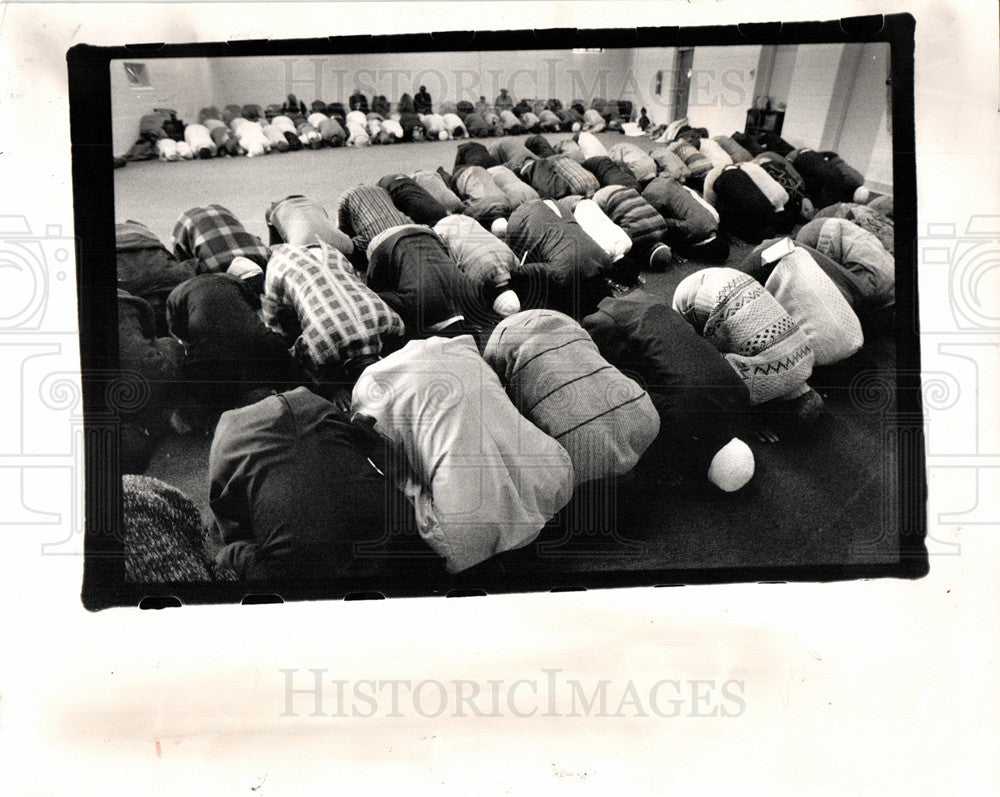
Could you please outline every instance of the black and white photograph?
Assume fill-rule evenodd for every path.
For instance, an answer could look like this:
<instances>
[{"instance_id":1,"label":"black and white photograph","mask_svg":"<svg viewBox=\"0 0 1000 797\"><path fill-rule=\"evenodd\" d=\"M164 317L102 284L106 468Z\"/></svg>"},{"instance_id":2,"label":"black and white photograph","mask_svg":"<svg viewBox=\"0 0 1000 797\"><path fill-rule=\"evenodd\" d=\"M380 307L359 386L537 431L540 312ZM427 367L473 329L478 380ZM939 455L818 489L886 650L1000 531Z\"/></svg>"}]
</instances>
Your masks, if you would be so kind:
<instances>
[{"instance_id":1,"label":"black and white photograph","mask_svg":"<svg viewBox=\"0 0 1000 797\"><path fill-rule=\"evenodd\" d=\"M670 35L691 45L649 46L669 34L652 30L627 48L628 31L532 34L565 49L518 48L524 34L478 34L483 50L453 36L449 50L411 50L391 39L364 53L336 41L309 51L273 40L255 55L165 55L162 49L109 58L119 370L106 394L119 444L106 463L121 478L120 523L125 585L221 584L224 595L408 595L667 583L919 575L925 571L919 463L920 405L898 373L916 354L913 250L896 251L896 213L909 241L916 198L912 179L898 195L896 170L914 167L897 140L912 134L912 114L892 104L912 91L912 76L893 73L892 49L908 47L902 19L851 36L836 24L813 26L829 42L728 43L724 31L693 30Z\"/></svg>"},{"instance_id":2,"label":"black and white photograph","mask_svg":"<svg viewBox=\"0 0 1000 797\"><path fill-rule=\"evenodd\" d=\"M0 426L0 794L296 795L348 790L415 795L606 794L998 794L999 699L1000 397L1000 162L1000 16L987 0L757 0L516 0L343 2L5 3L0 26L0 184L0 336L4 421Z\"/></svg>"}]
</instances>

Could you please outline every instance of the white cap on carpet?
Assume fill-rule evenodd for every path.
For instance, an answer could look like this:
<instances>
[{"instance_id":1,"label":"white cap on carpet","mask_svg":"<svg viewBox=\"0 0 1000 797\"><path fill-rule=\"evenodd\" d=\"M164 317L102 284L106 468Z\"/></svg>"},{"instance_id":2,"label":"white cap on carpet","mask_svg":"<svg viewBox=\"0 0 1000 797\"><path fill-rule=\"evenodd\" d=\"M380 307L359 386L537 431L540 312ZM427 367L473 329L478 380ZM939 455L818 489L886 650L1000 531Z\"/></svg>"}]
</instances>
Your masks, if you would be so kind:
<instances>
[{"instance_id":1,"label":"white cap on carpet","mask_svg":"<svg viewBox=\"0 0 1000 797\"><path fill-rule=\"evenodd\" d=\"M708 471L708 479L720 489L726 492L735 492L748 483L754 474L755 468L755 463L752 451L742 440L734 437L731 441L718 451L713 458Z\"/></svg>"}]
</instances>

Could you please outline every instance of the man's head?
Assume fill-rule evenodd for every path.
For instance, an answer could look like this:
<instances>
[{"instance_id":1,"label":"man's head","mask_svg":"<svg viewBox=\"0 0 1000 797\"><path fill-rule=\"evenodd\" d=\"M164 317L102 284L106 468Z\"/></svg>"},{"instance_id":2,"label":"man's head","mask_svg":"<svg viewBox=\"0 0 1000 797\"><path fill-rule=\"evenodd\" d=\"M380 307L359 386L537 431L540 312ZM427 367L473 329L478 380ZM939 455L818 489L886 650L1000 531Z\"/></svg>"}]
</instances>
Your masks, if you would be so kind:
<instances>
[{"instance_id":1,"label":"man's head","mask_svg":"<svg viewBox=\"0 0 1000 797\"><path fill-rule=\"evenodd\" d=\"M419 91L422 93L426 93L426 88L423 84L419 87Z\"/></svg>"}]
</instances>

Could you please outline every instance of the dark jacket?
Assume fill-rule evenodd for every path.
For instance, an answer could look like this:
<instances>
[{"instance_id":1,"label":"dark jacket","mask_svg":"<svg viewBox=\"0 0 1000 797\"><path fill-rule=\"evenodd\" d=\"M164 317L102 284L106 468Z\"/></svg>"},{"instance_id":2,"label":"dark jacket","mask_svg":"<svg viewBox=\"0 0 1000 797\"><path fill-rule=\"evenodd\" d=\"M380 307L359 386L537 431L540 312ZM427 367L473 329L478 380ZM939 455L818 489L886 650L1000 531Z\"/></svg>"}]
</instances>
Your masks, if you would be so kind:
<instances>
[{"instance_id":1,"label":"dark jacket","mask_svg":"<svg viewBox=\"0 0 1000 797\"><path fill-rule=\"evenodd\" d=\"M116 226L116 255L118 288L148 301L153 313L155 336L167 335L166 310L166 298L173 288L195 275L196 261L192 260L179 261L163 245L153 232L140 223L130 220Z\"/></svg>"},{"instance_id":2,"label":"dark jacket","mask_svg":"<svg viewBox=\"0 0 1000 797\"><path fill-rule=\"evenodd\" d=\"M574 193L568 182L562 177L549 160L543 159L538 159L525 162L520 171L520 176L534 188L542 198L560 199Z\"/></svg>"},{"instance_id":3,"label":"dark jacket","mask_svg":"<svg viewBox=\"0 0 1000 797\"><path fill-rule=\"evenodd\" d=\"M659 443L686 445L695 437L704 440L708 450L716 450L737 434L741 416L749 410L749 393L745 384L725 358L664 300L639 290L622 297L604 299L596 312L583 319L583 325L597 345L603 357L646 388L661 419Z\"/></svg>"},{"instance_id":4,"label":"dark jacket","mask_svg":"<svg viewBox=\"0 0 1000 797\"><path fill-rule=\"evenodd\" d=\"M259 303L259 294L254 294L243 281L224 273L199 275L176 287L167 300L168 321L171 333L185 343L186 350L182 373L191 383L188 387L197 398L219 410L235 406L246 392L260 388L286 388L302 381L302 372L292 359L282 337L265 326L254 307Z\"/></svg>"},{"instance_id":5,"label":"dark jacket","mask_svg":"<svg viewBox=\"0 0 1000 797\"><path fill-rule=\"evenodd\" d=\"M387 514L387 507L408 506L388 476L390 456L387 442L362 422L352 422L351 417L303 387L224 414L216 429L209 460L209 501L214 521L224 544L217 555L218 563L232 567L240 579L283 578L327 578L374 574L386 559L364 555L357 546L382 543L401 518Z\"/></svg>"},{"instance_id":6,"label":"dark jacket","mask_svg":"<svg viewBox=\"0 0 1000 797\"><path fill-rule=\"evenodd\" d=\"M716 196L716 207L720 215L720 227L734 234L748 243L756 244L765 238L773 237L776 232L777 217L774 206L757 186L753 179L737 166L724 168L716 179L713 186Z\"/></svg>"},{"instance_id":7,"label":"dark jacket","mask_svg":"<svg viewBox=\"0 0 1000 797\"><path fill-rule=\"evenodd\" d=\"M428 337L436 334L432 327L454 317L463 315L462 306L465 297L473 295L474 291L468 280L451 257L441 239L431 229L409 226L390 234L372 249L366 278L367 284L403 319L408 335L413 338Z\"/></svg>"},{"instance_id":8,"label":"dark jacket","mask_svg":"<svg viewBox=\"0 0 1000 797\"><path fill-rule=\"evenodd\" d=\"M422 114L431 114L433 105L431 95L425 91L423 92L418 92L414 95L413 100L414 107L417 113Z\"/></svg>"},{"instance_id":9,"label":"dark jacket","mask_svg":"<svg viewBox=\"0 0 1000 797\"><path fill-rule=\"evenodd\" d=\"M485 146L477 142L464 142L457 147L454 165L456 171L459 166L468 165L480 166L484 168L489 168L493 166L500 165L500 162L489 152Z\"/></svg>"},{"instance_id":10,"label":"dark jacket","mask_svg":"<svg viewBox=\"0 0 1000 797\"><path fill-rule=\"evenodd\" d=\"M545 137L541 135L532 135L525 139L524 146L536 156L541 158L545 158L556 153L556 151Z\"/></svg>"},{"instance_id":11,"label":"dark jacket","mask_svg":"<svg viewBox=\"0 0 1000 797\"><path fill-rule=\"evenodd\" d=\"M468 112L461 116L463 122L470 136L481 138L487 137L491 135L491 128L480 114L475 112Z\"/></svg>"},{"instance_id":12,"label":"dark jacket","mask_svg":"<svg viewBox=\"0 0 1000 797\"><path fill-rule=\"evenodd\" d=\"M697 243L715 234L718 229L718 222L709 210L699 203L688 191L673 180L658 177L653 179L642 191L641 196L663 216L667 227L664 240L671 245L681 244L685 245Z\"/></svg>"},{"instance_id":13,"label":"dark jacket","mask_svg":"<svg viewBox=\"0 0 1000 797\"><path fill-rule=\"evenodd\" d=\"M597 178L601 186L620 185L638 190L639 184L634 175L606 156L596 156L584 160L582 165Z\"/></svg>"},{"instance_id":14,"label":"dark jacket","mask_svg":"<svg viewBox=\"0 0 1000 797\"><path fill-rule=\"evenodd\" d=\"M558 214L542 200L533 200L522 205L513 211L508 221L506 242L520 261L523 257L528 262L545 263L550 274L559 279L568 279L573 275L588 278L606 272L611 266L610 257L583 229L569 213Z\"/></svg>"},{"instance_id":15,"label":"dark jacket","mask_svg":"<svg viewBox=\"0 0 1000 797\"><path fill-rule=\"evenodd\" d=\"M384 176L377 184L388 192L395 206L418 224L424 224L432 226L448 215L448 211L430 194L416 183L412 178L402 174Z\"/></svg>"}]
</instances>

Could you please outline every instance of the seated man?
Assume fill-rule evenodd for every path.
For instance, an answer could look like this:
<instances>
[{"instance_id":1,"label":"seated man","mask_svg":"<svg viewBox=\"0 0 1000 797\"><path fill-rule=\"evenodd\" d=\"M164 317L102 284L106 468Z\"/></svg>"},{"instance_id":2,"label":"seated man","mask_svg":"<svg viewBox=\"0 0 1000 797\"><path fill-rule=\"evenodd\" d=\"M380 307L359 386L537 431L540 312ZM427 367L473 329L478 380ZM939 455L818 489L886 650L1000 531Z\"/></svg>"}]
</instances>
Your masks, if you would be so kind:
<instances>
[{"instance_id":1,"label":"seated man","mask_svg":"<svg viewBox=\"0 0 1000 797\"><path fill-rule=\"evenodd\" d=\"M229 210L222 206L214 205L192 208L180 216L173 229L174 253L179 260L197 259L197 273L211 272L215 273L225 271L236 257L245 257L264 269L270 256L268 248L254 235L248 232Z\"/></svg>"},{"instance_id":2,"label":"seated man","mask_svg":"<svg viewBox=\"0 0 1000 797\"><path fill-rule=\"evenodd\" d=\"M659 418L650 397L642 387L605 360L592 339L578 323L562 313L540 309L524 311L501 322L494 330L484 350L484 358L498 374L512 400L524 416L566 449L572 462L575 484L621 475L632 469L659 432Z\"/></svg>"},{"instance_id":3,"label":"seated man","mask_svg":"<svg viewBox=\"0 0 1000 797\"><path fill-rule=\"evenodd\" d=\"M680 282L674 294L673 307L709 342L726 358L747 386L752 406L777 401L782 408L782 412L803 423L814 422L822 412L823 400L807 383L812 371L815 357L806 335L774 297L749 275L731 268L708 268L694 273Z\"/></svg>"},{"instance_id":4,"label":"seated man","mask_svg":"<svg viewBox=\"0 0 1000 797\"><path fill-rule=\"evenodd\" d=\"M388 229L376 236L370 243L367 250L369 264L365 281L403 320L409 338L421 338L436 335L453 335L467 332L464 309L475 295L474 288L449 254L442 240L428 227L410 223Z\"/></svg>"},{"instance_id":5,"label":"seated man","mask_svg":"<svg viewBox=\"0 0 1000 797\"><path fill-rule=\"evenodd\" d=\"M499 94L494 102L494 108L498 114L505 110L507 111L511 110L514 106L513 98L508 95L507 89L501 88Z\"/></svg>"},{"instance_id":6,"label":"seated man","mask_svg":"<svg viewBox=\"0 0 1000 797\"><path fill-rule=\"evenodd\" d=\"M604 298L595 313L585 318L582 323L604 357L619 369L634 376L649 394L660 419L660 433L652 449L668 466L684 470L689 468L728 493L743 487L755 473L753 453L740 437L748 434L749 393L745 384L726 359L664 300L639 290L625 296Z\"/></svg>"},{"instance_id":7,"label":"seated man","mask_svg":"<svg viewBox=\"0 0 1000 797\"><path fill-rule=\"evenodd\" d=\"M209 503L216 530L223 544L215 557L220 566L232 568L240 581L270 578L305 579L369 576L378 573L386 559L358 554L357 545L382 542L400 521L386 510L406 503L384 472L391 472L386 463L393 460L385 440L363 421L352 417L303 386L224 414L218 423L209 458Z\"/></svg>"},{"instance_id":8,"label":"seated man","mask_svg":"<svg viewBox=\"0 0 1000 797\"><path fill-rule=\"evenodd\" d=\"M566 451L516 410L493 371L482 358L471 335L450 339L436 338L410 342L407 346L368 368L354 387L351 410L375 418L376 428L403 449L407 466L399 482L413 509L419 535L442 557L448 572L461 572L499 553L527 545L535 539L545 524L570 501L573 484L572 462Z\"/></svg>"},{"instance_id":9,"label":"seated man","mask_svg":"<svg viewBox=\"0 0 1000 797\"><path fill-rule=\"evenodd\" d=\"M349 109L352 111L360 111L366 114L370 111L367 97L361 92L360 88L356 88L354 92L349 99Z\"/></svg>"},{"instance_id":10,"label":"seated man","mask_svg":"<svg viewBox=\"0 0 1000 797\"><path fill-rule=\"evenodd\" d=\"M269 231L271 246L283 243L299 246L313 246L325 243L336 249L346 256L351 258L354 250L352 240L335 226L325 210L319 203L300 195L292 195L271 205L265 215L265 222Z\"/></svg>"},{"instance_id":11,"label":"seated man","mask_svg":"<svg viewBox=\"0 0 1000 797\"><path fill-rule=\"evenodd\" d=\"M394 348L404 334L403 321L385 302L364 284L341 253L325 244L311 247L280 245L275 248L268 268L263 299L265 321L271 329L283 335L300 361L313 371L321 384L355 380L364 368L380 356L384 345Z\"/></svg>"},{"instance_id":12,"label":"seated man","mask_svg":"<svg viewBox=\"0 0 1000 797\"><path fill-rule=\"evenodd\" d=\"M283 390L305 381L305 375L292 358L282 337L265 326L257 312L260 290L250 287L250 281L263 275L258 266L245 260L239 260L231 267L232 273L198 275L175 288L168 298L167 309L170 332L184 345L185 353L181 368L181 374L206 427L210 427L215 414L255 399L258 390Z\"/></svg>"},{"instance_id":13,"label":"seated man","mask_svg":"<svg viewBox=\"0 0 1000 797\"><path fill-rule=\"evenodd\" d=\"M339 197L337 211L337 221L339 229L351 237L354 248L354 263L363 265L364 258L369 245L376 236L391 228L412 223L411 219L396 208L388 192L380 186L360 185L348 189Z\"/></svg>"},{"instance_id":14,"label":"seated man","mask_svg":"<svg viewBox=\"0 0 1000 797\"><path fill-rule=\"evenodd\" d=\"M432 113L432 97L427 91L425 86L421 85L418 91L414 96L413 101L414 105L414 109L417 113L424 114Z\"/></svg>"}]
</instances>

